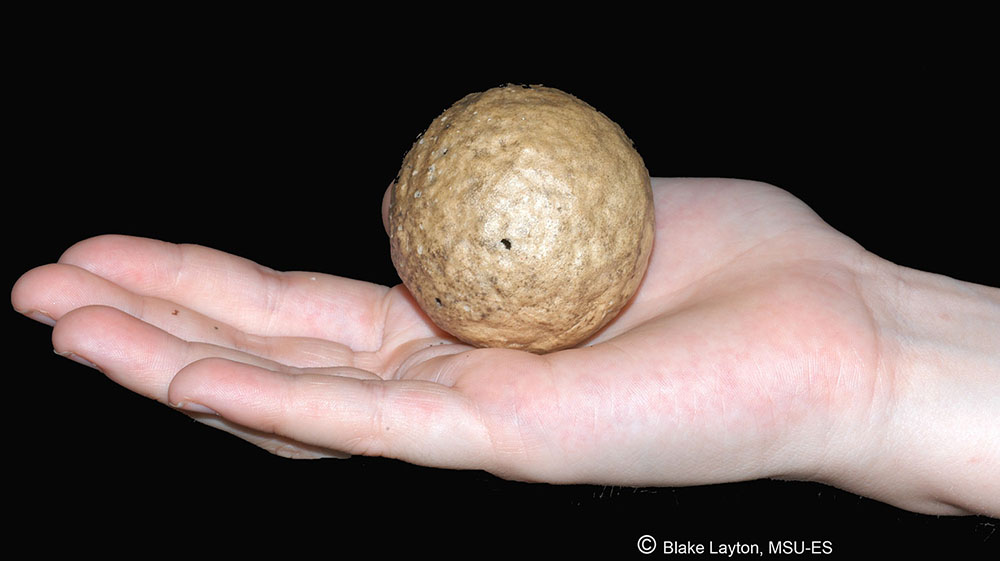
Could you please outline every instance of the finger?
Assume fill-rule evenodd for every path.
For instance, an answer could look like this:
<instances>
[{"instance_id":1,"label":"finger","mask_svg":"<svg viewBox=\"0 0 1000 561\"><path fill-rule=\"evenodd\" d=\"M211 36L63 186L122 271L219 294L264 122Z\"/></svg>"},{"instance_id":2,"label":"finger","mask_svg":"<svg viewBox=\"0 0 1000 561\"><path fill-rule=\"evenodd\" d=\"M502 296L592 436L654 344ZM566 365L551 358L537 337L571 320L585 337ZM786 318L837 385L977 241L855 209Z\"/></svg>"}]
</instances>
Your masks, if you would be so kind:
<instances>
[{"instance_id":1,"label":"finger","mask_svg":"<svg viewBox=\"0 0 1000 561\"><path fill-rule=\"evenodd\" d=\"M114 381L135 392L163 403L167 403L167 390L176 370L191 360L198 360L207 356L226 356L231 360L244 360L263 367L283 368L281 365L248 355L206 344L191 344L175 338L114 308L95 306L77 309L63 316L53 331L53 344L57 352L77 361L98 369ZM211 414L188 411L189 415L205 423L230 433L281 456L299 458L346 457L343 453L297 442L293 440L243 427ZM303 370L287 369L288 373L307 372L331 374L361 378L376 378L372 374L349 368Z\"/></svg>"},{"instance_id":2,"label":"finger","mask_svg":"<svg viewBox=\"0 0 1000 561\"><path fill-rule=\"evenodd\" d=\"M300 459L335 458L350 458L349 454L339 451L302 443L287 438L250 429L229 421L213 413L194 413L188 412L188 414L204 424L236 436L273 454L287 458Z\"/></svg>"},{"instance_id":3,"label":"finger","mask_svg":"<svg viewBox=\"0 0 1000 561\"><path fill-rule=\"evenodd\" d=\"M103 278L76 266L61 264L51 264L39 267L24 274L15 285L12 291L12 302L15 308L23 313L41 312L54 322L70 311L84 306L104 306L116 308L185 340L224 344L224 336L218 322L186 308L159 298L137 295Z\"/></svg>"},{"instance_id":4,"label":"finger","mask_svg":"<svg viewBox=\"0 0 1000 561\"><path fill-rule=\"evenodd\" d=\"M489 438L475 407L456 390L431 382L407 380L364 380L341 376L290 375L242 363L219 359L206 359L191 364L179 372L170 385L169 401L181 407L206 408L239 425L322 447L358 454L393 457L417 464L456 468L476 468L488 465Z\"/></svg>"},{"instance_id":5,"label":"finger","mask_svg":"<svg viewBox=\"0 0 1000 561\"><path fill-rule=\"evenodd\" d=\"M389 229L388 222L388 214L391 198L392 189L395 182L393 180L389 185L384 194L381 207L381 215L384 228L387 234Z\"/></svg>"},{"instance_id":6,"label":"finger","mask_svg":"<svg viewBox=\"0 0 1000 561\"><path fill-rule=\"evenodd\" d=\"M200 342L188 342L115 308L100 306L88 306L74 310L62 316L53 329L52 340L56 352L93 366L117 383L137 393L162 402L167 402L167 388L176 373L190 363L208 357L221 357L295 375L301 373L332 374L377 380L376 375L357 368L343 367L307 369L295 368L262 357L226 347Z\"/></svg>"},{"instance_id":7,"label":"finger","mask_svg":"<svg viewBox=\"0 0 1000 561\"><path fill-rule=\"evenodd\" d=\"M375 350L380 346L384 328L388 289L379 285L327 275L296 272L285 273L274 271L248 260L205 247L193 245L180 245L148 239L119 236L102 236L81 242L68 249L60 259L60 263L75 265L113 282L134 293L162 298L217 319L243 332L264 336L297 336L336 340L355 350Z\"/></svg>"},{"instance_id":8,"label":"finger","mask_svg":"<svg viewBox=\"0 0 1000 561\"><path fill-rule=\"evenodd\" d=\"M12 304L21 312L51 324L74 309L90 306L104 306L116 308L146 323L188 342L201 342L237 350L296 367L356 366L371 370L377 367L369 357L357 355L344 345L327 340L299 337L264 337L244 333L224 323L172 302L155 297L137 295L103 278L76 266L61 264L50 264L31 270L19 279L12 291Z\"/></svg>"}]
</instances>

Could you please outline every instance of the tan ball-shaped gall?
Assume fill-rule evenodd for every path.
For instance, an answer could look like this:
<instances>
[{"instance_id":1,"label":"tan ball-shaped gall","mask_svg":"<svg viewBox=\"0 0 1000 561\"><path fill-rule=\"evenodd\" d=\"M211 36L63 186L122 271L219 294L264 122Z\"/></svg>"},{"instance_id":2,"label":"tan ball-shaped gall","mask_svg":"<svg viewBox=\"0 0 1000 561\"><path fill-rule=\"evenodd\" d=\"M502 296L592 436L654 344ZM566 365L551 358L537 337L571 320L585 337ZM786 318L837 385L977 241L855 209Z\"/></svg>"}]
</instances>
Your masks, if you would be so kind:
<instances>
[{"instance_id":1,"label":"tan ball-shaped gall","mask_svg":"<svg viewBox=\"0 0 1000 561\"><path fill-rule=\"evenodd\" d=\"M513 348L541 354L579 344L616 317L638 288L650 256L654 232L653 204L648 171L629 139L617 124L578 98L551 87L513 85L467 95L438 116L408 151L391 192L388 219L392 260L398 274L424 312L442 329L475 346Z\"/></svg>"}]
</instances>

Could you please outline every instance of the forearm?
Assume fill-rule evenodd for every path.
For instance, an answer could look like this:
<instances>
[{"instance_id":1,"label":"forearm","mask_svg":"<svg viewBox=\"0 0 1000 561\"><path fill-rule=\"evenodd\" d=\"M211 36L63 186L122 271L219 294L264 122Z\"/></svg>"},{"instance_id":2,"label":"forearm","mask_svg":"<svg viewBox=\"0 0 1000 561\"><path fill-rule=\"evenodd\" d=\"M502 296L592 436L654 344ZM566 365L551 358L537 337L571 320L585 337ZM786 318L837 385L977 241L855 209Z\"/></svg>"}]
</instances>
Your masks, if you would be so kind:
<instances>
[{"instance_id":1,"label":"forearm","mask_svg":"<svg viewBox=\"0 0 1000 561\"><path fill-rule=\"evenodd\" d=\"M883 267L882 277L876 284L882 296L872 299L873 318L878 330L884 369L892 407L882 446L872 447L883 455L871 464L884 493L895 496L893 502L920 511L943 514L981 513L1000 517L1000 290L901 267Z\"/></svg>"}]
</instances>

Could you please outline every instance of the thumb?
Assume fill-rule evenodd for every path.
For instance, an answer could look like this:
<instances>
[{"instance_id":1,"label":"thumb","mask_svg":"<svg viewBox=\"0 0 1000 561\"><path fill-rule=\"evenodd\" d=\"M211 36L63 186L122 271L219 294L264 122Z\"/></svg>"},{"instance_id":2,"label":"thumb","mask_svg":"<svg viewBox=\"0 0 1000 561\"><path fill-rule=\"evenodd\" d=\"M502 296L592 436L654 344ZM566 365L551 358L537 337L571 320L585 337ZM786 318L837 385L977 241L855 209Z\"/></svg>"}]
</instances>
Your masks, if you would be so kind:
<instances>
[{"instance_id":1,"label":"thumb","mask_svg":"<svg viewBox=\"0 0 1000 561\"><path fill-rule=\"evenodd\" d=\"M343 453L391 457L422 465L466 469L481 469L489 464L490 440L475 405L457 390L433 382L412 380L382 380L357 369L345 367L322 373L304 372L288 374L221 358L206 358L189 364L177 373L169 386L169 401L176 406L192 412L213 414L257 434L277 436L280 441L292 441L311 449L339 450Z\"/></svg>"}]
</instances>

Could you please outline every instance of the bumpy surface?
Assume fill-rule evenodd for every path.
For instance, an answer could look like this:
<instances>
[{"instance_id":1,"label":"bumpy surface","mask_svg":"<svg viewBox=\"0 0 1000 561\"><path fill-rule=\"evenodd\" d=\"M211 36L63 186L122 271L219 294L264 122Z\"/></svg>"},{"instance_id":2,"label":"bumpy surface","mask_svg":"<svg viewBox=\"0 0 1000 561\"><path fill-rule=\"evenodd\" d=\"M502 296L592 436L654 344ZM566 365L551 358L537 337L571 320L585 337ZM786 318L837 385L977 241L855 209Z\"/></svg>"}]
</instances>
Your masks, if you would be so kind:
<instances>
[{"instance_id":1,"label":"bumpy surface","mask_svg":"<svg viewBox=\"0 0 1000 561\"><path fill-rule=\"evenodd\" d=\"M389 216L391 257L401 279L430 318L443 329L472 345L511 348L543 353L579 344L616 316L635 292L645 271L653 240L653 210L649 176L643 161L619 126L586 103L555 88L509 86L467 95L435 119L409 150L391 194Z\"/></svg>"}]
</instances>

